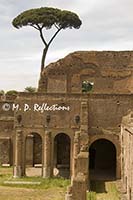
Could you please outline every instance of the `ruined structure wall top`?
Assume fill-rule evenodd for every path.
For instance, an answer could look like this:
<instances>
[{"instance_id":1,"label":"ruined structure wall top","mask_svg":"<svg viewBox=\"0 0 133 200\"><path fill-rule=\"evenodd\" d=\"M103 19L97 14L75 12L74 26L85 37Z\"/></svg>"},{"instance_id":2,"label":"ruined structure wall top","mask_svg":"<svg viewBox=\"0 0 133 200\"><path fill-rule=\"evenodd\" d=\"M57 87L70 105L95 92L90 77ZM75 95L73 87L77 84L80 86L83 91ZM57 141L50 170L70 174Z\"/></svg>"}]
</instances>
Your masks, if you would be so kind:
<instances>
[{"instance_id":1,"label":"ruined structure wall top","mask_svg":"<svg viewBox=\"0 0 133 200\"><path fill-rule=\"evenodd\" d=\"M42 75L39 87L40 92L46 91L44 92L65 93L69 92L72 93L82 93L82 81L88 81L94 83L93 92L98 93L133 93L133 51L79 51L70 54L64 58L54 63L52 63L45 68Z\"/></svg>"}]
</instances>

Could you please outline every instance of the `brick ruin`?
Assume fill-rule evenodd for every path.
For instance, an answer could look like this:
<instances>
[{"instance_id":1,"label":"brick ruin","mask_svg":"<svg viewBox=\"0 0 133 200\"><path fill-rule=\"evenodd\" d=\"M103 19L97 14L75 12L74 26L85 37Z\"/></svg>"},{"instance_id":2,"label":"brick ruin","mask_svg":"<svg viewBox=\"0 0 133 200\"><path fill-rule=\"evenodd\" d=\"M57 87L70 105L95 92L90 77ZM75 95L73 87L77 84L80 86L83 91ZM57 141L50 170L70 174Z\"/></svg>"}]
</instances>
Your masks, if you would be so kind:
<instances>
[{"instance_id":1,"label":"brick ruin","mask_svg":"<svg viewBox=\"0 0 133 200\"><path fill-rule=\"evenodd\" d=\"M132 132L133 123L125 123L124 118L133 108L133 51L123 51L119 52L111 51L81 51L72 53L60 60L47 66L44 70L40 78L39 83L38 92L34 93L27 93L21 92L16 96L1 96L0 105L0 165L14 165L13 176L20 177L26 175L26 166L40 166L42 170L42 177L62 176L66 178L71 178L71 184L66 194L66 200L86 200L86 191L90 189L90 180L101 176L112 177L118 179L122 178L124 185L128 183L127 194L128 200L132 199L132 180L128 179L132 167L130 165L128 172L126 167L123 163L132 162L131 157L126 157L126 151L133 151L130 142L128 143L129 132ZM90 86L88 92L83 90L86 83ZM2 108L5 103L10 105L10 110L7 105L6 111ZM123 129L121 127L121 122L123 127L127 127Z\"/></svg>"},{"instance_id":2,"label":"brick ruin","mask_svg":"<svg viewBox=\"0 0 133 200\"><path fill-rule=\"evenodd\" d=\"M128 200L132 200L133 198L133 112L130 112L127 116L123 117L121 129L121 149L122 147L121 160L122 179L122 183L123 185L124 191Z\"/></svg>"}]
</instances>

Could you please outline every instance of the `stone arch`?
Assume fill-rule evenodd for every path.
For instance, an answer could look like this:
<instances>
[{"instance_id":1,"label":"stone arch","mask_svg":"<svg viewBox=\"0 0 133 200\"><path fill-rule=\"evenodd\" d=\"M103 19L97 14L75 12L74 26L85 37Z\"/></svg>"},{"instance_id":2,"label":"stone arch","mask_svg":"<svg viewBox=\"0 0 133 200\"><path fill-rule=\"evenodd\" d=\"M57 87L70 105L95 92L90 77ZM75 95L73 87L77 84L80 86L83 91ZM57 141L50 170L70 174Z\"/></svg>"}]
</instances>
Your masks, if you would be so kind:
<instances>
[{"instance_id":1,"label":"stone arch","mask_svg":"<svg viewBox=\"0 0 133 200\"><path fill-rule=\"evenodd\" d=\"M120 143L118 139L118 136L106 135L97 135L93 136L90 138L89 149L93 143L99 140L104 140L108 141L113 144L115 149L116 149L116 171L115 169L116 173L116 177L117 179L121 178L121 148Z\"/></svg>"},{"instance_id":2,"label":"stone arch","mask_svg":"<svg viewBox=\"0 0 133 200\"><path fill-rule=\"evenodd\" d=\"M58 133L54 138L54 175L57 176L61 176L67 178L70 176L70 162L71 146L71 139L69 135L64 133Z\"/></svg>"},{"instance_id":3,"label":"stone arch","mask_svg":"<svg viewBox=\"0 0 133 200\"><path fill-rule=\"evenodd\" d=\"M26 135L25 140L25 168L35 168L31 170L35 171L32 173L36 175L40 175L41 177L41 169L40 169L42 166L42 138L40 134L36 132L31 132L31 133ZM28 170L26 170L26 174L29 174L31 176L32 174L28 173ZM37 169L38 167L38 171Z\"/></svg>"},{"instance_id":4,"label":"stone arch","mask_svg":"<svg viewBox=\"0 0 133 200\"><path fill-rule=\"evenodd\" d=\"M69 137L70 139L71 141L73 137L72 136L73 132L69 130L66 130L69 132L65 133L67 132L64 132L64 130L60 129L60 131L57 131L53 132L53 138L55 139L56 136L62 133Z\"/></svg>"},{"instance_id":5,"label":"stone arch","mask_svg":"<svg viewBox=\"0 0 133 200\"><path fill-rule=\"evenodd\" d=\"M93 135L95 136L91 136L89 144L89 146L94 142L99 139L104 139L108 140L114 144L116 148L116 149L120 155L121 149L121 148L118 138L118 136L114 135Z\"/></svg>"}]
</instances>

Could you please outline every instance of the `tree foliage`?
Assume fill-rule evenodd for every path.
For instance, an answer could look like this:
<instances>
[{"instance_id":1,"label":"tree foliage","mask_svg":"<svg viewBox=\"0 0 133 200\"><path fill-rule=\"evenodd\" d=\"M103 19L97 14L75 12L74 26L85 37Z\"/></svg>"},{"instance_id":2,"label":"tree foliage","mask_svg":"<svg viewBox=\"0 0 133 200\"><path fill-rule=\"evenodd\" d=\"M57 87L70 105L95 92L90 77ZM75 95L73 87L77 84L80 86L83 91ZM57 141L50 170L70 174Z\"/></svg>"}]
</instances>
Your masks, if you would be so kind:
<instances>
[{"instance_id":1,"label":"tree foliage","mask_svg":"<svg viewBox=\"0 0 133 200\"><path fill-rule=\"evenodd\" d=\"M25 92L33 93L37 91L37 89L36 88L31 86L27 86L24 91Z\"/></svg>"},{"instance_id":2,"label":"tree foliage","mask_svg":"<svg viewBox=\"0 0 133 200\"><path fill-rule=\"evenodd\" d=\"M5 94L4 90L0 90L0 95L4 95Z\"/></svg>"},{"instance_id":3,"label":"tree foliage","mask_svg":"<svg viewBox=\"0 0 133 200\"><path fill-rule=\"evenodd\" d=\"M87 81L83 81L82 84L82 92L88 92L92 91L94 83L92 82Z\"/></svg>"},{"instance_id":4,"label":"tree foliage","mask_svg":"<svg viewBox=\"0 0 133 200\"><path fill-rule=\"evenodd\" d=\"M41 65L41 72L43 69L45 64L45 60L48 49L51 43L56 36L62 29L71 28L79 29L82 23L77 14L66 10L62 10L55 8L47 7L43 7L41 8L31 9L23 12L20 14L15 18L14 19L12 23L14 27L18 29L24 26L30 26L34 28L39 31L41 39L45 47L43 50L42 60ZM46 41L46 39L44 36L43 29L50 29L53 27L55 28L55 32L51 37L49 41Z\"/></svg>"},{"instance_id":5,"label":"tree foliage","mask_svg":"<svg viewBox=\"0 0 133 200\"><path fill-rule=\"evenodd\" d=\"M18 93L18 91L14 90L10 90L5 93L8 95L17 95Z\"/></svg>"}]
</instances>

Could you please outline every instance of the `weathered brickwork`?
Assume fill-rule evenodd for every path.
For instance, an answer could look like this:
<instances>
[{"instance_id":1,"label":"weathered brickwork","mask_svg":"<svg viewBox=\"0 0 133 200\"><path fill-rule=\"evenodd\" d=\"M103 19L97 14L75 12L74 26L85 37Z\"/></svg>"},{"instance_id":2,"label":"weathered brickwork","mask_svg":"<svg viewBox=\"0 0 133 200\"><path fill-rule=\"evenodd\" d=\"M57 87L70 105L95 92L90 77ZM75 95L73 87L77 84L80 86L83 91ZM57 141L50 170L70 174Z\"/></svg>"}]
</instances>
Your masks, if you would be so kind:
<instances>
[{"instance_id":1,"label":"weathered brickwork","mask_svg":"<svg viewBox=\"0 0 133 200\"><path fill-rule=\"evenodd\" d=\"M121 154L122 166L121 164L122 170L122 181L124 190L126 194L128 200L132 200L133 198L133 112L132 110L125 118L124 116L122 122L121 139L122 155Z\"/></svg>"},{"instance_id":2,"label":"weathered brickwork","mask_svg":"<svg viewBox=\"0 0 133 200\"><path fill-rule=\"evenodd\" d=\"M123 116L127 115L128 111L133 109L133 51L127 51L120 52L106 51L102 52L94 51L87 52L83 51L79 52L75 52L58 61L47 66L42 73L39 81L38 92L34 93L20 93L15 97L2 97L0 101L0 137L8 137L10 140L10 164L14 164L14 177L19 177L25 175L27 166L41 165L42 169L42 177L62 176L71 178L71 184L66 195L66 200L81 200L80 195L82 195L82 200L86 200L86 192L90 187L90 179L100 171L101 173L111 171L116 178L121 178L121 123ZM87 82L92 89L87 92L83 91L83 83ZM3 103L9 103L12 108L8 111L3 111ZM112 151L108 154L113 157L113 163L109 158L106 148ZM99 165L101 155L104 155L102 165ZM4 149L0 153L0 164L3 159L1 155ZM97 155L98 148L102 148ZM113 166L113 170L108 167ZM5 153L8 159L8 153ZM76 192L80 190L80 194ZM1 149L4 147L1 144ZM109 165L106 164L109 160ZM64 153L63 151L64 144Z\"/></svg>"}]
</instances>

